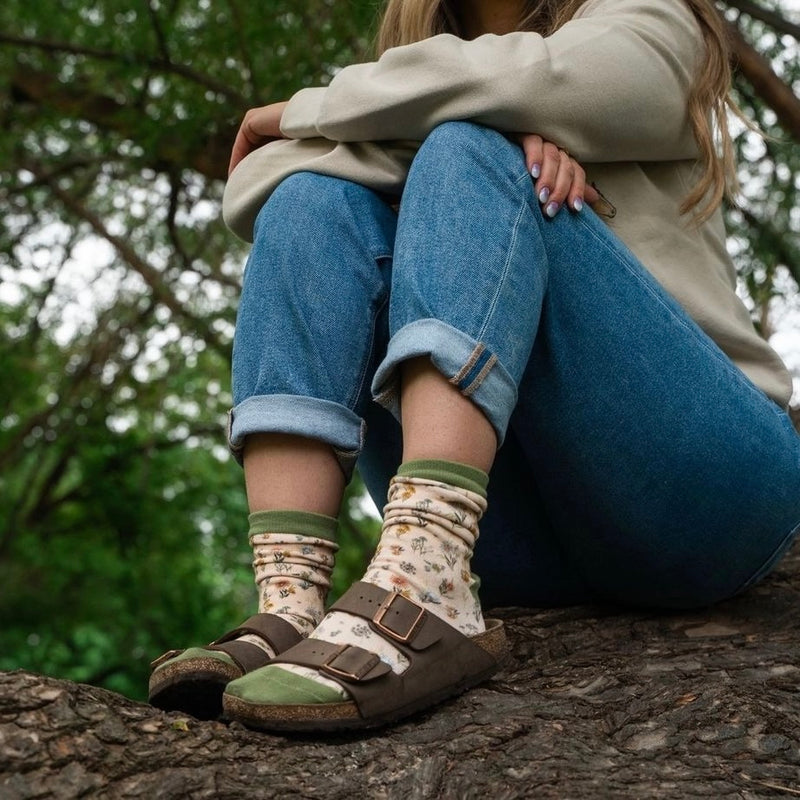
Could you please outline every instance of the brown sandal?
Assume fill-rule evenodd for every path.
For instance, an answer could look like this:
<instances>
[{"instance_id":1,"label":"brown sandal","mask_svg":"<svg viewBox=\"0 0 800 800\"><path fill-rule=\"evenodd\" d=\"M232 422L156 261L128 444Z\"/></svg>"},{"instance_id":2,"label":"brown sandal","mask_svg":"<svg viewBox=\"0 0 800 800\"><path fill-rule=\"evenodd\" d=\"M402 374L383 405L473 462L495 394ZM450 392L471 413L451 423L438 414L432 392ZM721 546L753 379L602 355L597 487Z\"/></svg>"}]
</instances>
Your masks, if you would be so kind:
<instances>
[{"instance_id":1,"label":"brown sandal","mask_svg":"<svg viewBox=\"0 0 800 800\"><path fill-rule=\"evenodd\" d=\"M290 623L273 614L261 613L250 617L241 625L204 647L167 651L151 663L152 673L150 678L148 702L165 711L183 711L199 719L215 719L222 713L222 694L227 683L269 663L271 659L264 650L252 643L235 640L245 634L255 634L265 641L277 655L302 641L303 637Z\"/></svg>"},{"instance_id":2,"label":"brown sandal","mask_svg":"<svg viewBox=\"0 0 800 800\"><path fill-rule=\"evenodd\" d=\"M354 645L338 645L315 639L306 639L271 661L269 665L294 664L315 669L344 688L353 699L347 701L297 705L262 705L236 696L236 685L230 686L223 696L224 717L256 728L279 731L329 731L374 727L393 722L464 691L495 674L507 649L502 620L486 620L487 631L469 638L434 614L400 594L386 591L371 584L358 582L330 609L355 615L366 619L371 629L390 642L408 658L410 665L402 674L396 674L376 655ZM242 684L257 679L257 672L242 679Z\"/></svg>"}]
</instances>

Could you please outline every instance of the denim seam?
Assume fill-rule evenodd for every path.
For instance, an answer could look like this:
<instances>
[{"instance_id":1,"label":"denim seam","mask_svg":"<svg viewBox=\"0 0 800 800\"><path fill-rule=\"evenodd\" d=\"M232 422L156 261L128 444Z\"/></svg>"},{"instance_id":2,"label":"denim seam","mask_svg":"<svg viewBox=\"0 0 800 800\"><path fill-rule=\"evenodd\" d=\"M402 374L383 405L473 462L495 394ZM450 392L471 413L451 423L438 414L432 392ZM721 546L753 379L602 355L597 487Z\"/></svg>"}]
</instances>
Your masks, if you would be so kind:
<instances>
[{"instance_id":1,"label":"denim seam","mask_svg":"<svg viewBox=\"0 0 800 800\"><path fill-rule=\"evenodd\" d=\"M376 372L376 379L380 373L382 380L380 390L373 395L373 400L380 405L395 410L398 403L397 366L401 361L410 357L409 353L420 355L427 354L446 380L457 387L463 395L464 390L459 387L453 378L448 377L450 370L444 371L442 366L438 365L433 356L436 350L432 348L430 338L421 339L422 347L408 347L408 329L414 327L432 325L452 330L457 340L465 345L464 349L459 347L459 354L450 360L454 363L460 363L461 353L468 346L464 360L466 371L463 367L454 375L469 378L467 389L474 395L494 375L498 383L497 390L502 398L509 394L509 408L513 409L518 399L518 388L501 363L484 344L476 341L473 336L436 319L427 318L408 323L395 333L390 342L386 356ZM497 419L490 406L485 411L498 435L501 441L508 423ZM399 353L392 354L392 344L397 342L398 337L404 337L402 358L398 361ZM469 367L479 370L477 376L470 376ZM480 363L483 355L487 356L486 363Z\"/></svg>"},{"instance_id":2,"label":"denim seam","mask_svg":"<svg viewBox=\"0 0 800 800\"><path fill-rule=\"evenodd\" d=\"M736 589L733 595L737 595L745 591L758 583L769 574L779 561L782 556L788 551L800 531L800 522L798 522L780 542L754 573Z\"/></svg>"},{"instance_id":3,"label":"denim seam","mask_svg":"<svg viewBox=\"0 0 800 800\"><path fill-rule=\"evenodd\" d=\"M610 253L624 266L627 271L668 313L673 321L681 325L695 340L702 347L733 376L744 384L748 390L760 399L770 399L723 353L719 350L709 346L710 337L706 334L699 336L696 328L691 325L667 303L663 299L660 295L639 273L639 269L646 269L643 265L631 260L629 253L619 252L610 246L603 238L599 236L579 214L573 218L583 226L586 230L604 249ZM687 319L691 318L684 309ZM773 406L779 409L776 403L772 402Z\"/></svg>"},{"instance_id":4,"label":"denim seam","mask_svg":"<svg viewBox=\"0 0 800 800\"><path fill-rule=\"evenodd\" d=\"M492 354L478 374L468 386L462 390L462 394L466 397L470 397L478 389L498 360L496 355Z\"/></svg>"},{"instance_id":5,"label":"denim seam","mask_svg":"<svg viewBox=\"0 0 800 800\"><path fill-rule=\"evenodd\" d=\"M375 345L377 321L389 298L389 293L386 292L380 304L375 311L370 328L370 341L358 380L355 388L348 400L347 406L353 411L364 388L370 365L373 359Z\"/></svg>"},{"instance_id":6,"label":"denim seam","mask_svg":"<svg viewBox=\"0 0 800 800\"><path fill-rule=\"evenodd\" d=\"M487 349L482 342L478 342L467 360L459 371L454 375L449 378L449 382L457 386L469 373L485 350Z\"/></svg>"},{"instance_id":7,"label":"denim seam","mask_svg":"<svg viewBox=\"0 0 800 800\"><path fill-rule=\"evenodd\" d=\"M502 287L505 282L509 272L510 264L517 239L519 230L525 211L530 209L527 202L523 200L516 218L509 240L509 246L506 257L501 276L498 282L496 290L486 314L481 328L475 338L479 341L483 341L485 334L497 305Z\"/></svg>"}]
</instances>

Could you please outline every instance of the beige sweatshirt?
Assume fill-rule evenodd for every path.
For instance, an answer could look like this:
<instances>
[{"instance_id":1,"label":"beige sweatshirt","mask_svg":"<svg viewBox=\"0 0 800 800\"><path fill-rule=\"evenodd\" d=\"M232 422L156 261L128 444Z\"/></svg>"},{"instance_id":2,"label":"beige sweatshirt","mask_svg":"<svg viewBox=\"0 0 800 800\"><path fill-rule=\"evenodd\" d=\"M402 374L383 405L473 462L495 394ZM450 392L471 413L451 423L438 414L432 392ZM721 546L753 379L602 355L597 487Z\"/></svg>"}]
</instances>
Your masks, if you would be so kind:
<instances>
[{"instance_id":1,"label":"beige sweatshirt","mask_svg":"<svg viewBox=\"0 0 800 800\"><path fill-rule=\"evenodd\" d=\"M250 241L255 215L280 181L294 172L309 171L345 178L398 197L419 142L441 121L468 119L505 132L534 132L570 151L618 211L607 223L660 282L750 379L781 406L786 406L792 390L790 375L774 351L756 334L746 308L735 293L735 270L727 253L721 212L699 227L679 214L680 203L695 182L697 149L687 114L687 98L694 68L704 49L696 21L682 0L588 0L573 19L548 38L529 32L482 36L469 42L447 34L387 51L377 62L352 65L339 71L328 87L303 89L290 100L281 123L286 140L275 141L249 154L232 173L225 191L222 214L233 232Z\"/></svg>"}]
</instances>

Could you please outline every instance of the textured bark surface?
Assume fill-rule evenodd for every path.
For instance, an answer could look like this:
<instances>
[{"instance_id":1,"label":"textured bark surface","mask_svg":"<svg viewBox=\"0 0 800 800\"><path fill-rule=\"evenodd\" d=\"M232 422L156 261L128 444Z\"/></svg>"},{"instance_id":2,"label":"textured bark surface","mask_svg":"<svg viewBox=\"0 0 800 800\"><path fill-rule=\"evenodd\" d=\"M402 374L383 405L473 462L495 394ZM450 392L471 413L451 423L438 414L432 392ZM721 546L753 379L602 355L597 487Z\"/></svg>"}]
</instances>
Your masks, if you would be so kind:
<instances>
[{"instance_id":1,"label":"textured bark surface","mask_svg":"<svg viewBox=\"0 0 800 800\"><path fill-rule=\"evenodd\" d=\"M0 798L136 797L249 798L283 797L360 798L608 798L760 798L800 796L800 548L796 548L769 579L748 594L711 610L687 614L622 613L585 607L540 612L505 610L513 657L495 680L449 703L387 731L365 735L289 738L251 732L236 724L203 723L175 714L168 715L103 690L20 672L0 674Z\"/></svg>"}]
</instances>

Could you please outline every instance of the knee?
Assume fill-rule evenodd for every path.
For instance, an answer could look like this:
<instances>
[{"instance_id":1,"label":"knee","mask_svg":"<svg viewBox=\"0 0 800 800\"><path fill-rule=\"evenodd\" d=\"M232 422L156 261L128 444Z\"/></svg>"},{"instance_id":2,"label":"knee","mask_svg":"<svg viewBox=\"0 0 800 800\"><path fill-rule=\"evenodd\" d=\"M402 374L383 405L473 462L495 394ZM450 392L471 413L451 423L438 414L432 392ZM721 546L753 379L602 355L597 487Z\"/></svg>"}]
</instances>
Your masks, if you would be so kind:
<instances>
[{"instance_id":1,"label":"knee","mask_svg":"<svg viewBox=\"0 0 800 800\"><path fill-rule=\"evenodd\" d=\"M347 194L360 187L340 179L308 172L301 172L290 175L279 184L262 208L257 216L254 229L256 239L270 235L270 231L278 230L281 237L291 236L294 230L304 236L308 236L309 226L314 229L324 220L330 221L333 214L347 202Z\"/></svg>"},{"instance_id":2,"label":"knee","mask_svg":"<svg viewBox=\"0 0 800 800\"><path fill-rule=\"evenodd\" d=\"M443 166L450 165L464 166L466 161L468 166L503 167L512 169L516 173L520 168L525 171L524 160L521 148L498 131L478 124L466 121L450 121L439 125L431 131L421 146L415 161L430 160Z\"/></svg>"}]
</instances>

